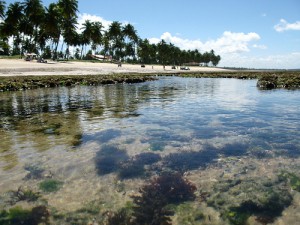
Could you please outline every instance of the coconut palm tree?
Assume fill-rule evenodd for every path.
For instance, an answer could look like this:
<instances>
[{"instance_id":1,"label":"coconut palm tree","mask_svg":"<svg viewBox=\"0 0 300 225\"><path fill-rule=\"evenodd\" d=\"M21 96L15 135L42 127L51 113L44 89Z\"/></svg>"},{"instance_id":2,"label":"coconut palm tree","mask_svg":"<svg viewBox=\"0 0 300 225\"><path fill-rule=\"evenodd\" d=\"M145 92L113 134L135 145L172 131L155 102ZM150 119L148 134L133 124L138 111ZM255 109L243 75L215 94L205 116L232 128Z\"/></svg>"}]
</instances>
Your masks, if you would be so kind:
<instances>
[{"instance_id":1,"label":"coconut palm tree","mask_svg":"<svg viewBox=\"0 0 300 225\"><path fill-rule=\"evenodd\" d=\"M83 51L84 47L92 42L93 30L93 25L91 21L90 20L86 20L82 25L83 27L81 28L83 31L81 35L81 42L82 46L81 53L81 59L83 56Z\"/></svg>"},{"instance_id":2,"label":"coconut palm tree","mask_svg":"<svg viewBox=\"0 0 300 225\"><path fill-rule=\"evenodd\" d=\"M78 6L78 0L58 0L58 3L57 3L61 11L61 14L64 19L67 20L71 18L77 18Z\"/></svg>"},{"instance_id":3,"label":"coconut palm tree","mask_svg":"<svg viewBox=\"0 0 300 225\"><path fill-rule=\"evenodd\" d=\"M61 26L62 34L64 38L64 40L67 44L67 47L73 43L74 43L74 36L72 36L76 31L77 19L78 5L78 1L76 0L58 0L58 3L57 3L61 17Z\"/></svg>"},{"instance_id":4,"label":"coconut palm tree","mask_svg":"<svg viewBox=\"0 0 300 225\"><path fill-rule=\"evenodd\" d=\"M138 37L137 32L131 24L126 24L122 29L123 37L124 35L125 44L126 52L125 50L126 55L131 57L135 59L136 57L136 45L138 42Z\"/></svg>"},{"instance_id":5,"label":"coconut palm tree","mask_svg":"<svg viewBox=\"0 0 300 225\"><path fill-rule=\"evenodd\" d=\"M6 14L6 17L3 24L1 26L1 35L7 38L12 37L13 41L13 43L15 43L15 39L18 39L19 41L19 36L21 35L20 28L21 21L22 21L24 17L23 12L23 7L21 3L19 2L14 2L16 3L11 3L8 7ZM15 45L14 45L12 51L14 54L15 50Z\"/></svg>"},{"instance_id":6,"label":"coconut palm tree","mask_svg":"<svg viewBox=\"0 0 300 225\"><path fill-rule=\"evenodd\" d=\"M25 34L29 36L31 40L33 39L34 43L33 43L34 49L30 49L30 51L37 51L36 46L37 42L39 42L39 28L41 24L42 24L45 17L45 11L43 6L41 2L41 0L26 0L22 3L24 10L25 18L28 20L26 24L29 26L31 25L33 27L33 31L32 33L31 29L27 29L27 27L25 27Z\"/></svg>"},{"instance_id":7,"label":"coconut palm tree","mask_svg":"<svg viewBox=\"0 0 300 225\"><path fill-rule=\"evenodd\" d=\"M52 50L54 53L53 58L57 58L55 57L57 50L58 46L62 28L61 29L62 17L57 3L51 3L46 9L44 22L42 26L42 28L51 41L52 41ZM54 46L55 44L55 47L53 47Z\"/></svg>"},{"instance_id":8,"label":"coconut palm tree","mask_svg":"<svg viewBox=\"0 0 300 225\"><path fill-rule=\"evenodd\" d=\"M102 32L103 30L103 26L101 22L93 22L92 25L92 34L91 38L92 42L92 49L96 51L97 47L97 46L102 44L103 38Z\"/></svg>"},{"instance_id":9,"label":"coconut palm tree","mask_svg":"<svg viewBox=\"0 0 300 225\"><path fill-rule=\"evenodd\" d=\"M5 11L5 3L6 5L5 1L0 1L0 18L4 19Z\"/></svg>"},{"instance_id":10,"label":"coconut palm tree","mask_svg":"<svg viewBox=\"0 0 300 225\"><path fill-rule=\"evenodd\" d=\"M110 25L107 33L110 44L110 50L114 58L120 60L122 57L122 49L124 45L124 37L122 31L121 23L116 21L115 21L110 24Z\"/></svg>"}]
</instances>

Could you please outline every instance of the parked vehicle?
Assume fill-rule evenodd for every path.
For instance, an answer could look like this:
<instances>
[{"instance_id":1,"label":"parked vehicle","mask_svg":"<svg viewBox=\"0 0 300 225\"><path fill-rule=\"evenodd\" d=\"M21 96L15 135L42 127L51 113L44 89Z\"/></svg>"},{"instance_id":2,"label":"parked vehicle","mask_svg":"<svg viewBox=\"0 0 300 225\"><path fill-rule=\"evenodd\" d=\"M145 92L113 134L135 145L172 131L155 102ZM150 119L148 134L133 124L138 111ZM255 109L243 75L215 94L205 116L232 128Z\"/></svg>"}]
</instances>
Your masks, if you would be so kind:
<instances>
[{"instance_id":1,"label":"parked vehicle","mask_svg":"<svg viewBox=\"0 0 300 225\"><path fill-rule=\"evenodd\" d=\"M180 67L180 70L190 70L190 68L186 66L182 67Z\"/></svg>"}]
</instances>

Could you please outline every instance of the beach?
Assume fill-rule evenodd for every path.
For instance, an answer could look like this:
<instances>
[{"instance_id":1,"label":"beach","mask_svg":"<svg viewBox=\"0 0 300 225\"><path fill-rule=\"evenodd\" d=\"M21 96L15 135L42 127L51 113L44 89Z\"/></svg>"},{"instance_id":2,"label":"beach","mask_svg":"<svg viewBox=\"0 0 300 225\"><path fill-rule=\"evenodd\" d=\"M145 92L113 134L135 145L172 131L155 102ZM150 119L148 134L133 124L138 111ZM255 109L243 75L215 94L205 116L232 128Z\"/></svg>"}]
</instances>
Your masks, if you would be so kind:
<instances>
[{"instance_id":1,"label":"beach","mask_svg":"<svg viewBox=\"0 0 300 225\"><path fill-rule=\"evenodd\" d=\"M165 66L165 70L162 65L145 65L145 67L141 67L141 65L137 64L124 64L120 67L118 67L118 64L110 63L104 63L88 61L86 62L78 61L61 61L59 62L49 61L46 63L39 63L36 61L26 61L22 59L0 59L0 76L26 76L59 75L105 75L123 73L121 74L135 73L146 74L150 73L157 74L163 73L196 72L220 72L229 71L224 69L211 67L190 67L189 66L190 70L180 70L180 67L175 67L177 68L173 70L171 66Z\"/></svg>"}]
</instances>

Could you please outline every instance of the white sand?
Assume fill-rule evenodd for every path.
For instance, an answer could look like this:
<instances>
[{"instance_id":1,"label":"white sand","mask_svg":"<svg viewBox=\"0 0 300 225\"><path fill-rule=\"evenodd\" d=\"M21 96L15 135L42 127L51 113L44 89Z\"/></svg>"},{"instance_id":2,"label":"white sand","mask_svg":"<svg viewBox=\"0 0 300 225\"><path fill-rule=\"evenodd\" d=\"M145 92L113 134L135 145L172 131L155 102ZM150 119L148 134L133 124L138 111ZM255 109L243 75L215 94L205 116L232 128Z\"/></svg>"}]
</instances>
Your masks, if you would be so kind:
<instances>
[{"instance_id":1,"label":"white sand","mask_svg":"<svg viewBox=\"0 0 300 225\"><path fill-rule=\"evenodd\" d=\"M106 63L78 62L73 61L69 62L58 62L48 61L48 63L37 63L36 61L32 61L28 62L21 59L0 59L0 76L18 76L41 75L103 75L117 73L155 73L153 74L166 73L187 72L189 71L183 71L178 69L174 70L169 66L166 66L165 69L160 65L146 65L144 69L140 65L122 64L122 67L118 67L118 64ZM204 72L212 72L227 71L224 69L208 67L190 67L190 71L195 72L195 71Z\"/></svg>"}]
</instances>

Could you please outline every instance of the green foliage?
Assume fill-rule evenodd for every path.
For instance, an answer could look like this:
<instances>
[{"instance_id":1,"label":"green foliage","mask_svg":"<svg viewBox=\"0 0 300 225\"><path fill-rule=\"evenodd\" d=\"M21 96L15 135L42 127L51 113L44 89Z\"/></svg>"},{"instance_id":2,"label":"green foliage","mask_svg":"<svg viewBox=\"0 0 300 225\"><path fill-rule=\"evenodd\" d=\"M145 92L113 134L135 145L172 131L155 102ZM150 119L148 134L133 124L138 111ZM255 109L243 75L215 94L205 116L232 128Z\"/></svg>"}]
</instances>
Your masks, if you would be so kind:
<instances>
[{"instance_id":1,"label":"green foliage","mask_svg":"<svg viewBox=\"0 0 300 225\"><path fill-rule=\"evenodd\" d=\"M49 180L42 181L39 185L39 187L42 191L47 192L55 192L59 190L63 184L63 182L51 179L47 179Z\"/></svg>"},{"instance_id":2,"label":"green foliage","mask_svg":"<svg viewBox=\"0 0 300 225\"><path fill-rule=\"evenodd\" d=\"M69 46L81 46L81 54L77 50L74 56L77 59L90 59L91 50L96 51L98 46L104 47L101 54L106 55L110 54L114 60L121 60L129 62L137 62L139 57L142 63L152 63L166 65L180 65L186 63L204 63L207 65L210 61L215 67L222 58L218 55L216 56L213 50L202 54L197 50L182 50L172 44L162 40L157 44L150 44L148 39L140 40L140 39L133 25L129 24L122 25L122 23L115 21L111 23L107 31L103 31L103 26L101 22L93 22L89 20L84 21L82 32L77 32L76 27L78 23L78 0L60 0L56 3L50 3L48 7L44 8L40 0L32 1L24 0L22 2L11 3L5 13L5 2L0 0L0 18L5 19L0 34L5 38L13 37L14 41L13 46L9 46L10 53L21 55L25 52L42 52L42 57L47 58L51 57L56 60L60 58L70 59L69 50ZM60 50L67 53L58 57L58 50L59 40L62 35L63 41L66 45L65 49ZM90 46L89 53L83 56L83 50L86 46ZM7 54L9 53L6 49L2 54ZM48 46L51 41L52 45L52 49Z\"/></svg>"}]
</instances>

